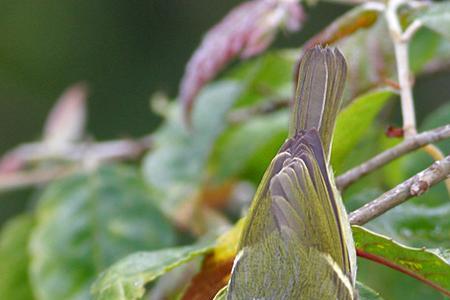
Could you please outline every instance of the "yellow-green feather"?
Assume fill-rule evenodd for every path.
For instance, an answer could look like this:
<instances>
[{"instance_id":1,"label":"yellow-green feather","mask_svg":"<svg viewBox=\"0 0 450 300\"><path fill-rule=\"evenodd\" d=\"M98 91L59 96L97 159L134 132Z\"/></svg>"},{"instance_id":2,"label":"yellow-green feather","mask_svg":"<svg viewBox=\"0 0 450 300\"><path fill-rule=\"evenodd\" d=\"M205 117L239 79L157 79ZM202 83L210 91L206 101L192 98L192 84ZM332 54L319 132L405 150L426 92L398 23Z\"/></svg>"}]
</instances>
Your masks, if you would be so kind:
<instances>
[{"instance_id":1,"label":"yellow-green feather","mask_svg":"<svg viewBox=\"0 0 450 300\"><path fill-rule=\"evenodd\" d=\"M328 166L330 148L336 115L339 109L346 69L344 57L336 50L317 48L306 52L299 66L299 80L294 108L292 113L290 135L266 171L254 197L243 231L239 246L239 253L235 261L229 286L227 299L355 299L354 290L356 271L356 256L346 212Z\"/></svg>"}]
</instances>

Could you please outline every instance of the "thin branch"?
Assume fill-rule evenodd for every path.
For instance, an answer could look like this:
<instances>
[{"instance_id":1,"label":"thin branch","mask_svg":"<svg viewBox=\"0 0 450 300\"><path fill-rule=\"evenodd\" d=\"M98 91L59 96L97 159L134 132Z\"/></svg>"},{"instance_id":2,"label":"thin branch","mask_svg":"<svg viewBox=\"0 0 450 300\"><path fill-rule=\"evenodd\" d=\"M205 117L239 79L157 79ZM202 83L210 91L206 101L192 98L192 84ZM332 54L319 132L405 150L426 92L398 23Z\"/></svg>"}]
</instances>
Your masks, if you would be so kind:
<instances>
[{"instance_id":1,"label":"thin branch","mask_svg":"<svg viewBox=\"0 0 450 300\"><path fill-rule=\"evenodd\" d=\"M383 5L385 4L381 1L371 0L373 1L361 0L326 0L327 2L339 4L350 5L363 5L367 4L372 5Z\"/></svg>"},{"instance_id":2,"label":"thin branch","mask_svg":"<svg viewBox=\"0 0 450 300\"><path fill-rule=\"evenodd\" d=\"M390 0L388 3L385 14L394 48L396 60L398 79L400 87L401 105L402 109L403 127L405 133L405 137L408 138L416 134L416 121L412 91L412 85L411 74L409 66L409 60L408 45L409 39L412 35L409 30L407 36L403 32L399 20L397 12L399 7L408 2L404 0Z\"/></svg>"},{"instance_id":3,"label":"thin branch","mask_svg":"<svg viewBox=\"0 0 450 300\"><path fill-rule=\"evenodd\" d=\"M412 90L412 85L413 79L409 64L409 54L408 50L409 42L413 36L422 25L422 23L418 20L413 21L406 29L405 31L402 30L398 14L398 9L404 4L417 7L425 5L419 2L403 0L389 0L385 13L385 14L394 48L395 53L398 77L400 88L401 103L404 135L406 139L410 138L417 134L416 124L416 120ZM423 149L427 153L432 157L435 158L435 154L441 152L440 149L433 145L429 145ZM446 187L449 194L450 194L450 180L446 180ZM441 154L439 158L443 157Z\"/></svg>"},{"instance_id":4,"label":"thin branch","mask_svg":"<svg viewBox=\"0 0 450 300\"><path fill-rule=\"evenodd\" d=\"M410 41L411 39L414 35L423 25L423 23L419 20L415 20L407 27L402 36L402 40L403 40L406 42Z\"/></svg>"},{"instance_id":5,"label":"thin branch","mask_svg":"<svg viewBox=\"0 0 450 300\"><path fill-rule=\"evenodd\" d=\"M30 186L35 186L47 183L54 180L70 175L80 169L76 167L72 166L60 166L58 167L50 168L27 171L20 171L12 173L0 174L0 191L3 192L22 188Z\"/></svg>"},{"instance_id":6,"label":"thin branch","mask_svg":"<svg viewBox=\"0 0 450 300\"><path fill-rule=\"evenodd\" d=\"M436 146L434 144L431 144L424 146L422 149L430 156L435 160L440 160L444 158L445 156L443 152ZM447 192L450 196L450 179L446 179L445 182Z\"/></svg>"},{"instance_id":7,"label":"thin branch","mask_svg":"<svg viewBox=\"0 0 450 300\"><path fill-rule=\"evenodd\" d=\"M261 103L260 105L256 105L248 108L244 108L238 109L229 113L228 117L228 121L232 124L238 124L246 121L255 116L260 115L268 114L272 112L276 111L282 108L289 107L290 105L290 99L279 99L277 100L269 101Z\"/></svg>"},{"instance_id":8,"label":"thin branch","mask_svg":"<svg viewBox=\"0 0 450 300\"><path fill-rule=\"evenodd\" d=\"M404 202L410 198L415 196L419 196L428 190L432 186L449 177L450 171L450 155L441 160L437 161L428 168L395 187L381 196L349 214L349 220L352 225L362 225L379 216L391 209Z\"/></svg>"},{"instance_id":9,"label":"thin branch","mask_svg":"<svg viewBox=\"0 0 450 300\"><path fill-rule=\"evenodd\" d=\"M405 154L431 143L437 142L444 139L450 138L450 123L448 125L418 134L387 150L379 154L362 164L344 173L336 178L336 183L340 191L343 190L351 184L360 178L398 158Z\"/></svg>"},{"instance_id":10,"label":"thin branch","mask_svg":"<svg viewBox=\"0 0 450 300\"><path fill-rule=\"evenodd\" d=\"M63 148L53 149L45 143L35 143L22 145L6 154L1 162L7 165L9 159L21 161L19 170L7 170L0 173L0 191L11 190L46 183L58 178L72 174L84 166L101 164L108 161L134 159L137 158L148 149L152 147L152 136L145 136L136 140L126 139L95 143L67 144ZM62 164L55 167L36 167L35 169L27 170L23 167L32 162L38 162L51 161L54 160L61 160L69 162L69 164Z\"/></svg>"}]
</instances>

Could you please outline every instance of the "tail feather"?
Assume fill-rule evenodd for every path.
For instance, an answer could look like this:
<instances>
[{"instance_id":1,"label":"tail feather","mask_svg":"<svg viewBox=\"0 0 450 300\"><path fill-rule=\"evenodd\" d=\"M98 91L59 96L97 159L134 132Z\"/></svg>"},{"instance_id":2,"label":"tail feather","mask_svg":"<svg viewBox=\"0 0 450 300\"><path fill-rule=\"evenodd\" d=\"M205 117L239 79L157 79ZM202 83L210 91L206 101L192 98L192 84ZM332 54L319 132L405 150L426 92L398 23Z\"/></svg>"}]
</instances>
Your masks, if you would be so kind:
<instances>
[{"instance_id":1,"label":"tail feather","mask_svg":"<svg viewBox=\"0 0 450 300\"><path fill-rule=\"evenodd\" d=\"M347 70L345 60L339 49L323 48L319 46L306 51L299 64L298 73L298 79L291 119L290 130L290 137L296 135L299 131L308 130L314 128L318 130L322 141L326 158L329 159L332 139L337 113L341 105L341 101Z\"/></svg>"}]
</instances>

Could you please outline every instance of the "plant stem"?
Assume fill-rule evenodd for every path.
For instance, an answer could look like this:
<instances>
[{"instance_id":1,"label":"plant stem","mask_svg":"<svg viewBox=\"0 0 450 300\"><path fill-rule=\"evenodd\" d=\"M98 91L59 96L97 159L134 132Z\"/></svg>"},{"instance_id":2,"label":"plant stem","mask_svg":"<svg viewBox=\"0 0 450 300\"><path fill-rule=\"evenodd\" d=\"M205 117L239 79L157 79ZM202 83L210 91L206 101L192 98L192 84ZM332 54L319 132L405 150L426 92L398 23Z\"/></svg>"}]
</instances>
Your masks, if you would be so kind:
<instances>
[{"instance_id":1,"label":"plant stem","mask_svg":"<svg viewBox=\"0 0 450 300\"><path fill-rule=\"evenodd\" d=\"M416 128L416 122L413 97L412 93L411 74L409 66L409 58L408 47L409 39L413 35L409 33L404 35L399 21L397 11L400 6L407 2L404 0L389 0L385 13L385 14L388 25L391 38L394 46L399 84L400 86L401 106L402 110L403 126L405 138L409 138L417 133ZM414 29L417 30L416 24Z\"/></svg>"},{"instance_id":2,"label":"plant stem","mask_svg":"<svg viewBox=\"0 0 450 300\"><path fill-rule=\"evenodd\" d=\"M447 178L450 173L450 156L448 156L443 159L435 162L431 166L385 193L376 199L349 214L349 220L352 225L362 225L379 216L391 209L404 202L410 198L421 195L425 192L432 186Z\"/></svg>"},{"instance_id":3,"label":"plant stem","mask_svg":"<svg viewBox=\"0 0 450 300\"><path fill-rule=\"evenodd\" d=\"M48 150L50 148L44 143L38 143L26 144L18 147L7 153L0 162L0 166L3 164L8 166L8 160L12 160L12 164L19 162L19 168L12 170L0 170L0 191L11 190L36 185L43 184L62 177L72 174L87 165L95 165L109 161L135 159L141 155L153 145L152 135L148 135L136 140L127 139L121 140L117 140L95 143L79 143L66 146L53 152ZM38 166L30 170L23 168L32 163L49 161L60 160L67 162L55 167Z\"/></svg>"},{"instance_id":4,"label":"plant stem","mask_svg":"<svg viewBox=\"0 0 450 300\"><path fill-rule=\"evenodd\" d=\"M423 146L428 147L428 144L442 140L450 137L450 123L448 125L418 134L383 152L377 155L360 165L354 168L349 170L336 178L336 184L339 190L343 190L357 180L375 170L400 157ZM442 159L445 156L439 157L436 156L436 160Z\"/></svg>"}]
</instances>

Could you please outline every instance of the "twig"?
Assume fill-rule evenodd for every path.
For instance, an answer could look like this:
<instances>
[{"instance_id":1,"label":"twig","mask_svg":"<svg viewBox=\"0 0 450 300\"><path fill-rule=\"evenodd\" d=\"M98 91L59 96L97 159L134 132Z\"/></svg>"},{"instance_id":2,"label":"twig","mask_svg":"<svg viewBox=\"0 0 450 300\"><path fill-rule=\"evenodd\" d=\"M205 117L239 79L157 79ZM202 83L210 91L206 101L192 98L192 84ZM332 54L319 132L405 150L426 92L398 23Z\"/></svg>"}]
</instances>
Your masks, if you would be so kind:
<instances>
[{"instance_id":1,"label":"twig","mask_svg":"<svg viewBox=\"0 0 450 300\"><path fill-rule=\"evenodd\" d=\"M5 191L13 190L29 186L33 186L43 184L59 178L61 178L70 175L80 169L73 166L70 167L66 166L64 167L60 166L49 169L42 169L27 171L20 171L12 173L0 174L0 191L4 192Z\"/></svg>"},{"instance_id":2,"label":"twig","mask_svg":"<svg viewBox=\"0 0 450 300\"><path fill-rule=\"evenodd\" d=\"M411 70L410 72L409 60L408 43L413 36L422 25L422 24L418 19L412 22L405 31L402 30L397 12L400 6L407 4L411 6L420 6L425 4L416 1L398 0L390 0L386 8L385 14L394 48L396 60L398 77L400 88L401 103L404 135L406 139L410 138L417 134L413 95L412 94L412 84L413 80ZM427 147L423 148L431 157L436 158L436 153L441 153L440 149L433 145L428 145ZM450 180L446 180L446 187L449 194L450 194ZM439 155L438 158L442 159L443 155Z\"/></svg>"},{"instance_id":3,"label":"twig","mask_svg":"<svg viewBox=\"0 0 450 300\"><path fill-rule=\"evenodd\" d=\"M374 0L370 1L364 0L327 0L327 2L340 4L349 5L363 5L367 4L371 5L373 4L377 5L382 4L384 3L381 1Z\"/></svg>"},{"instance_id":4,"label":"twig","mask_svg":"<svg viewBox=\"0 0 450 300\"><path fill-rule=\"evenodd\" d=\"M448 125L418 134L387 150L379 154L362 164L344 173L336 178L336 183L339 189L343 190L358 179L379 168L405 154L431 143L433 143L450 137L450 123Z\"/></svg>"},{"instance_id":5,"label":"twig","mask_svg":"<svg viewBox=\"0 0 450 300\"><path fill-rule=\"evenodd\" d=\"M352 225L362 225L375 218L381 215L387 211L404 202L410 198L415 196L419 196L428 190L432 186L447 178L450 173L450 155L441 160L437 161L428 168L407 180L379 197L353 212L349 214L349 220Z\"/></svg>"},{"instance_id":6,"label":"twig","mask_svg":"<svg viewBox=\"0 0 450 300\"><path fill-rule=\"evenodd\" d=\"M397 9L408 1L402 0L390 0L387 5L385 14L394 48L396 60L398 77L400 87L401 105L402 109L403 127L405 133L405 137L408 138L416 134L416 122L413 98L412 93L412 85L411 74L409 64L408 44L409 40L412 36L411 31L415 32L418 26L414 25L414 30L407 31L407 36L403 32L398 18Z\"/></svg>"},{"instance_id":7,"label":"twig","mask_svg":"<svg viewBox=\"0 0 450 300\"><path fill-rule=\"evenodd\" d=\"M136 140L127 139L95 143L66 144L63 148L53 149L45 143L35 143L22 145L6 154L1 162L7 164L8 159L20 161L20 168L16 170L0 172L0 191L11 190L46 183L52 180L69 175L80 169L84 165L90 164L96 165L107 161L118 160L135 159L152 146L152 136L145 136ZM37 162L50 161L53 160L61 160L70 162L70 164L61 165L49 168L41 166L31 170L23 170L23 167L30 162Z\"/></svg>"},{"instance_id":8,"label":"twig","mask_svg":"<svg viewBox=\"0 0 450 300\"><path fill-rule=\"evenodd\" d=\"M240 109L230 112L228 116L228 121L232 124L236 124L241 123L246 121L252 117L258 115L268 114L272 112L276 111L282 108L289 107L290 103L290 99L277 99L279 100L269 101L265 102L259 105Z\"/></svg>"}]
</instances>

